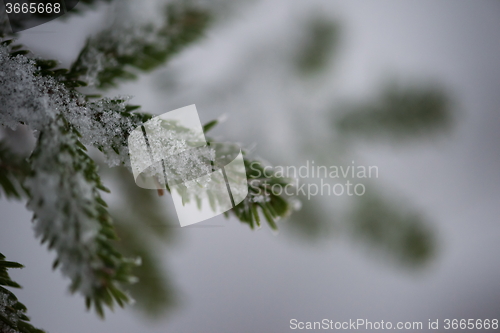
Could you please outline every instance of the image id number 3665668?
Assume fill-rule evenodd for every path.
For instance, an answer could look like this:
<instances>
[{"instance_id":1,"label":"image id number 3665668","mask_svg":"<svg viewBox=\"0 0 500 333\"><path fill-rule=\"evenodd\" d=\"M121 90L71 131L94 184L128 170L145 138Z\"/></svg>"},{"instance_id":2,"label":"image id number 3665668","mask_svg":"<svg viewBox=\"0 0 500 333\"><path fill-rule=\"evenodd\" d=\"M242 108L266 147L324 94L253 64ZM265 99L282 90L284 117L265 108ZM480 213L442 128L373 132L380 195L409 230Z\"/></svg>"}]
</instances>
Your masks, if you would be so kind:
<instances>
[{"instance_id":1,"label":"image id number 3665668","mask_svg":"<svg viewBox=\"0 0 500 333\"><path fill-rule=\"evenodd\" d=\"M25 14L29 13L34 14L34 13L43 14L43 13L50 14L55 13L57 14L61 12L61 4L56 2L57 3L39 3L35 2L25 3L10 3L5 3L6 13L9 14L14 13L16 14L21 13Z\"/></svg>"}]
</instances>

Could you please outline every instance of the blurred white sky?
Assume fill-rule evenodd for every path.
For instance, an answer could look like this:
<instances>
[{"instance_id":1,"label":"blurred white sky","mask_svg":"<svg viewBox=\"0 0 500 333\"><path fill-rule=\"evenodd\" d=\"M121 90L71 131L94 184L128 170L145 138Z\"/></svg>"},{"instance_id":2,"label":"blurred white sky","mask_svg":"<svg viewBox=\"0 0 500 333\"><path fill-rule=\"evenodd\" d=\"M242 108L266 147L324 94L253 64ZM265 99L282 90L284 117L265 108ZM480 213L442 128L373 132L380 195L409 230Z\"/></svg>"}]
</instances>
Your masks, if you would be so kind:
<instances>
[{"instance_id":1,"label":"blurred white sky","mask_svg":"<svg viewBox=\"0 0 500 333\"><path fill-rule=\"evenodd\" d=\"M171 99L153 87L159 77L143 77L138 83L122 85L118 92L135 96L132 102L155 114L196 103L203 123L226 112L230 116L217 133L226 138L248 144L258 142L257 151L274 162L280 158L298 158L289 152L278 152L295 140L288 116L302 111L287 108L296 96L290 96L286 103L281 100L287 92L270 84L237 94L250 99L253 93L266 93L260 102L251 100L240 106L226 96L219 106L204 100L189 100L205 91L216 93L212 88L215 82L222 82L259 50L272 51L273 44L280 46L298 30L298 21L308 13L320 12L341 22L343 31L339 57L333 67L335 77L315 98L325 101L330 91L339 96L358 96L371 91L390 74L400 78L430 79L445 84L455 99L459 115L454 131L447 137L417 144L408 149L373 146L360 147L359 154L367 164L380 166L380 182L400 193L417 208L421 208L435 225L441 242L439 256L426 270L414 276L366 255L346 239L340 237L313 247L294 242L281 233L276 237L266 228L253 232L236 221L211 220L209 224L225 224L224 228L179 229L182 243L166 254L165 261L179 288L184 303L165 321L151 326L130 312L119 310L103 322L84 310L83 298L66 296L67 282L50 269L52 256L34 240L29 221L31 217L21 204L0 201L1 249L9 259L22 262L26 268L11 275L26 288L17 294L28 307L34 324L54 333L125 332L288 332L290 318L307 321L327 318L341 321L359 318L400 321L411 320L427 322L428 318L491 318L500 312L500 267L497 256L500 251L499 165L500 83L500 1L299 1L273 0L251 2L172 63L172 73L182 73L180 93ZM87 34L96 31L105 17L104 13L94 13L65 22L52 22L22 33L21 42L45 56L58 57L66 66L75 57ZM324 126L311 120L308 130L324 130ZM264 129L279 128L279 135L271 136Z\"/></svg>"}]
</instances>

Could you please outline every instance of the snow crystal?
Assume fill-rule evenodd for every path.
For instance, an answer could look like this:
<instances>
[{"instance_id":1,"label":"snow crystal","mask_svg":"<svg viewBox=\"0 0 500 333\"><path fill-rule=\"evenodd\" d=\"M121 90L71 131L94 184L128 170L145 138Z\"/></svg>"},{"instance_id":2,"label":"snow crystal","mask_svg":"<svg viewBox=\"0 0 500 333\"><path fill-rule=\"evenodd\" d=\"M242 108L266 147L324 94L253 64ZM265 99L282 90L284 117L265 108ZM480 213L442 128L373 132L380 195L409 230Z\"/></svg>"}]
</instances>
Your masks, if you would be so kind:
<instances>
[{"instance_id":1,"label":"snow crystal","mask_svg":"<svg viewBox=\"0 0 500 333\"><path fill-rule=\"evenodd\" d=\"M79 57L75 67L77 71L83 70L85 81L92 85L99 85L100 83L98 76L105 69L121 67L116 58L137 58L137 55L144 54L143 50L146 45L166 45L168 40L167 36L160 34L158 26L151 25L140 25L123 22L119 22L89 39L86 47ZM112 58L108 54L113 54Z\"/></svg>"},{"instance_id":2,"label":"snow crystal","mask_svg":"<svg viewBox=\"0 0 500 333\"><path fill-rule=\"evenodd\" d=\"M34 131L41 131L60 114L80 132L82 144L97 146L104 152L109 166L123 165L129 166L128 151L125 138L131 130L139 124L133 117L121 115L125 110L129 97L119 97L115 99L104 98L98 101L86 102L82 95L67 89L63 84L52 77L37 75L35 61L24 56L9 57L9 48L5 46L0 46L0 72L4 74L0 76L0 123L14 129L21 123L28 124Z\"/></svg>"},{"instance_id":3,"label":"snow crystal","mask_svg":"<svg viewBox=\"0 0 500 333\"><path fill-rule=\"evenodd\" d=\"M13 306L18 302L12 298L9 294L1 290L0 291L0 314L14 324L17 324L22 313L20 310L14 310ZM0 333L19 333L19 331L11 328L1 321L0 322Z\"/></svg>"},{"instance_id":4,"label":"snow crystal","mask_svg":"<svg viewBox=\"0 0 500 333\"><path fill-rule=\"evenodd\" d=\"M101 212L97 200L96 180L92 178L96 175L90 158L78 150L78 139L84 144L97 146L107 155L109 165L128 164L128 150L125 137L131 129L137 126L138 119L124 113L128 97L123 97L114 100L106 98L93 102L86 101L83 95L71 90L53 77L39 75L35 61L21 55L11 58L9 47L0 46L0 114L0 123L13 129L21 123L28 125L31 129L39 133L38 144L31 158L33 173L24 183L30 194L30 200L27 206L36 216L34 227L36 235L48 241L51 247L56 250L62 273L73 281L81 281L78 290L86 296L92 296L96 287L102 283L94 274L105 265L100 258L97 238L102 227L98 221ZM76 133L67 130L66 122L72 125L82 137L77 138Z\"/></svg>"}]
</instances>

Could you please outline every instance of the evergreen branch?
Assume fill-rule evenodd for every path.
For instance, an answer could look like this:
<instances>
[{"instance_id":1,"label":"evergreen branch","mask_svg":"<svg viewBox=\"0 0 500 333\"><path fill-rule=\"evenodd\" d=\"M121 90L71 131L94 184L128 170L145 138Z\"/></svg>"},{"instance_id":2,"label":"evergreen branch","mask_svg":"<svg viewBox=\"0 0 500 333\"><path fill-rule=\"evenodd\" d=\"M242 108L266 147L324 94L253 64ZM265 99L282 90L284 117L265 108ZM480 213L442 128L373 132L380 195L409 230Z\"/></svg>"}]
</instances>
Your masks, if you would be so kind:
<instances>
[{"instance_id":1,"label":"evergreen branch","mask_svg":"<svg viewBox=\"0 0 500 333\"><path fill-rule=\"evenodd\" d=\"M111 107L118 104L126 114L127 110L123 103L106 99L90 103L73 87L69 87L56 71L48 71L52 61L45 61L47 67L37 66L37 62L17 52L5 42L0 51L0 69L6 75L0 79L0 123L15 128L21 122L40 132L36 148L29 161L32 170L24 184L29 198L28 207L34 212L35 232L57 252L57 259L53 267L61 266L63 274L71 278L71 291L84 294L88 308L93 305L99 315L103 316L103 304L112 307L115 302L122 306L129 298L120 290L120 284L126 284L133 281L129 271L134 264L131 260L123 258L109 242L115 238L110 218L98 190L107 190L101 182L94 163L86 154L78 136L92 144L101 133L97 130L88 130L99 113L116 111ZM107 140L112 147L117 128L113 128ZM135 116L128 113L128 117L139 121L148 115ZM3 82L4 77L11 81Z\"/></svg>"},{"instance_id":2,"label":"evergreen branch","mask_svg":"<svg viewBox=\"0 0 500 333\"><path fill-rule=\"evenodd\" d=\"M424 217L420 212L413 210L402 203L396 203L392 202L380 194L373 194L362 197L355 205L349 215L350 221L350 226L353 236L368 246L373 254L383 254L390 257L401 265L417 268L429 261L437 253L436 241L431 228L426 222Z\"/></svg>"},{"instance_id":3,"label":"evergreen branch","mask_svg":"<svg viewBox=\"0 0 500 333\"><path fill-rule=\"evenodd\" d=\"M416 137L435 133L441 129L446 129L452 121L452 115L450 111L450 103L442 88L425 86L407 87L401 87L391 84L386 86L376 99L350 106L346 112L334 119L336 128L343 133L351 135L355 134L365 138L374 139L391 139L396 138L400 142Z\"/></svg>"},{"instance_id":4,"label":"evergreen branch","mask_svg":"<svg viewBox=\"0 0 500 333\"><path fill-rule=\"evenodd\" d=\"M4 143L0 141L0 185L6 197L10 198L21 199L25 194L24 190L21 185L25 177L29 174L30 167L25 159L11 151Z\"/></svg>"},{"instance_id":5,"label":"evergreen branch","mask_svg":"<svg viewBox=\"0 0 500 333\"><path fill-rule=\"evenodd\" d=\"M116 239L111 220L106 208L106 204L99 195L99 190L106 190L99 177L94 162L88 157L71 127L61 115L41 132L37 145L30 159L33 171L25 183L29 195L28 208L34 212L35 230L37 236L42 238L42 243L47 242L49 249L55 249L57 256L54 267L61 266L61 271L73 281L69 289L73 292L78 291L86 297L88 308L93 304L98 314L103 317L103 304L113 308L114 301L121 306L129 300L121 290L120 284L127 284L133 282L130 272L134 262L121 256L111 245L111 240Z\"/></svg>"},{"instance_id":6,"label":"evergreen branch","mask_svg":"<svg viewBox=\"0 0 500 333\"><path fill-rule=\"evenodd\" d=\"M65 101L59 108L65 111L65 119L77 132L83 144L95 146L105 154L110 166L119 165L129 165L127 141L130 131L150 119L151 115L143 113L131 112L136 106L127 105L128 97L110 99L106 98L95 101L88 101L77 91L75 85L67 83L76 80L62 69L53 70L56 63L52 60L38 60L34 63L20 61L26 65L34 65L35 69L31 68L34 77L39 76L46 78L45 82L38 83L45 85L44 96L50 94L52 99ZM276 228L275 220L286 216L291 212L292 208L288 200L282 196L276 196L268 188L274 184L285 186L289 184L287 180L273 176L269 181L254 188L249 185L249 196L239 205L233 211L237 218L253 227L255 223L259 224L260 219L258 215L258 210L262 212L272 228ZM250 164L262 168L259 162L252 162L245 158L249 180L252 178L249 170ZM204 130L208 131L216 125L216 120L204 125ZM17 121L29 122L29 116L21 117L16 113ZM14 56L19 61L25 57L21 55Z\"/></svg>"},{"instance_id":7,"label":"evergreen branch","mask_svg":"<svg viewBox=\"0 0 500 333\"><path fill-rule=\"evenodd\" d=\"M29 323L29 319L26 315L27 309L23 304L19 302L15 295L5 287L21 288L18 284L12 281L8 273L8 268L24 268L21 264L14 262L6 261L4 255L0 253L0 332L13 333L45 333L42 330L35 328Z\"/></svg>"},{"instance_id":8,"label":"evergreen branch","mask_svg":"<svg viewBox=\"0 0 500 333\"><path fill-rule=\"evenodd\" d=\"M128 80L135 79L136 75L129 68L144 71L151 71L164 63L188 45L200 38L205 31L210 20L210 15L205 11L176 4L166 6L164 23L160 28L150 24L139 26L120 27L114 26L101 32L88 40L71 69L69 74L81 78L90 84L94 84L98 88L104 89L116 86L118 80Z\"/></svg>"},{"instance_id":9,"label":"evergreen branch","mask_svg":"<svg viewBox=\"0 0 500 333\"><path fill-rule=\"evenodd\" d=\"M28 208L34 212L35 232L49 247L58 253L54 268L60 266L63 274L71 279L70 291L84 294L88 308L93 305L99 315L103 317L105 305L111 308L116 303L122 306L128 301L128 297L121 289L122 285L134 282L129 270L135 265L130 259L123 258L111 243L115 236L111 220L99 192L106 189L101 182L94 163L85 152L85 145L94 145L106 155L109 165L129 165L127 138L131 130L139 126L152 117L148 114L131 112L138 107L127 105L128 97L93 100L76 89L87 84L79 80L81 73L73 67L71 71L56 67L56 61L28 58L29 52L18 46L12 46L12 39L0 43L0 106L0 123L13 128L22 123L39 132L37 146L29 160L31 172L24 182L28 197ZM152 49L155 60L150 63L147 59L132 61L130 57L117 68L121 70L125 64L144 70L153 69L201 34L208 18L203 12L188 10L180 11L169 9L168 28L159 32L168 43ZM260 221L258 209L263 213L272 228L276 228L275 220L288 214L291 209L287 200L273 194L265 195L266 201L258 201L253 189L249 189L250 195L232 211L240 220L253 226ZM122 76L111 74L116 67L103 67L107 79L101 82L109 85ZM148 54L147 46L142 45L137 52ZM205 126L206 131L216 123L210 123ZM190 25L194 25L194 31L188 32ZM273 182L280 182L279 178L272 178ZM248 172L249 161L245 160Z\"/></svg>"},{"instance_id":10,"label":"evergreen branch","mask_svg":"<svg viewBox=\"0 0 500 333\"><path fill-rule=\"evenodd\" d=\"M95 101L85 103L85 108L74 108L69 111L68 115L71 120L71 124L78 132L81 137L82 142L86 145L91 145L99 149L105 156L109 166L125 165L129 168L130 162L128 152L128 137L130 132L135 128L141 125L152 117L150 114L133 112L128 111L134 106L127 105L129 97L119 97L114 99L105 98Z\"/></svg>"},{"instance_id":11,"label":"evergreen branch","mask_svg":"<svg viewBox=\"0 0 500 333\"><path fill-rule=\"evenodd\" d=\"M294 209L291 199L286 197L283 190L280 196L272 190L272 185L277 185L283 189L287 186L291 186L291 180L281 177L279 177L268 171L264 172L264 168L261 162L255 161L251 161L244 157L244 160L248 182L248 195L243 201L230 211L242 222L247 223L252 228L261 226L259 211L263 216L273 231L278 229L276 222L280 219L289 216ZM259 178L263 175L267 175L267 178Z\"/></svg>"},{"instance_id":12,"label":"evergreen branch","mask_svg":"<svg viewBox=\"0 0 500 333\"><path fill-rule=\"evenodd\" d=\"M14 129L20 123L29 124L32 129L42 131L48 123L60 113L64 113L64 117L78 133L84 145L93 145L104 153L110 166L121 165L129 165L127 142L129 132L152 117L148 114L132 112L137 106L127 105L129 97L107 98L90 101L88 97L77 91L77 87L85 84L68 74L67 70L63 68L55 69L57 62L53 60L32 59L17 52L24 51L11 45L12 40L6 40L0 44L0 68L5 74L0 80L0 123ZM5 81L7 77L11 78L9 82Z\"/></svg>"}]
</instances>

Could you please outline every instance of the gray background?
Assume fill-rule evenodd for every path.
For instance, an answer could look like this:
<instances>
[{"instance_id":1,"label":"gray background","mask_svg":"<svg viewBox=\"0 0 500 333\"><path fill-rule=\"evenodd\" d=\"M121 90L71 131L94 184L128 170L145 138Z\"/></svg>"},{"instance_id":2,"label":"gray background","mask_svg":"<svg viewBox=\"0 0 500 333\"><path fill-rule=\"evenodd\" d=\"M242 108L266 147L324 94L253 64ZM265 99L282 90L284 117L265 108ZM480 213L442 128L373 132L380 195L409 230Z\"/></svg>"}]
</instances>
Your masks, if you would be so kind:
<instances>
[{"instance_id":1,"label":"gray background","mask_svg":"<svg viewBox=\"0 0 500 333\"><path fill-rule=\"evenodd\" d=\"M310 105L328 100L327 92L355 98L374 91L381 80L388 76L430 79L444 84L453 97L457 116L453 130L446 135L400 148L389 145L358 145L356 161L380 167L379 183L388 191L394 190L424 212L433 226L439 240L438 254L423 270L407 271L365 251L340 233L320 242L304 242L288 234L285 221L279 223L283 230L276 236L266 227L254 232L234 219L214 218L205 224L225 226L214 228L185 228L177 230L178 243L163 249L165 262L179 292L181 304L163 320L155 322L146 320L130 310L117 310L102 321L84 310L82 297L67 295L68 282L50 268L54 256L34 239L30 224L31 215L21 203L0 200L1 249L8 258L25 264L25 269L12 272L12 277L25 287L18 295L28 307L33 323L52 332L289 332L289 320L316 321L326 318L338 321L361 318L376 321L423 321L448 318L497 318L500 313L499 217L500 117L500 1L296 1L274 0L247 3L209 33L203 41L185 52L159 74L142 76L138 82L123 85L117 92L134 96L133 103L143 105L144 110L159 113L196 102L203 123L226 112L230 118L218 128L217 135L249 145L255 142L260 155L279 165L305 162L298 151L286 148L307 136L309 130L326 131L316 120L320 115L293 107L295 99L308 102L308 96L286 95L295 88L279 89L279 60L286 51L286 39L292 39L303 12L320 12L341 22L342 44L334 67L335 79L324 81ZM53 22L22 32L21 42L42 55L56 57L68 66L89 33L96 32L108 15L105 7L97 11L63 22ZM259 54L269 52L262 62L278 73L270 78L258 79L266 70L250 75L241 69ZM154 87L165 75L180 76L172 97ZM242 77L249 80L241 84L243 91L213 90ZM289 119L305 119L303 131L297 131ZM323 205L337 198L317 198Z\"/></svg>"}]
</instances>

